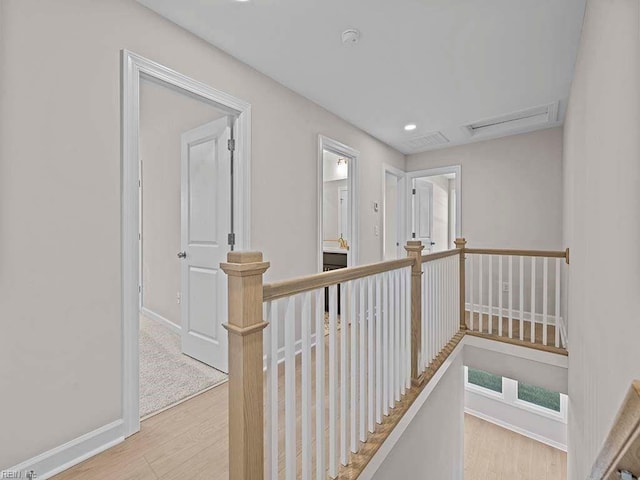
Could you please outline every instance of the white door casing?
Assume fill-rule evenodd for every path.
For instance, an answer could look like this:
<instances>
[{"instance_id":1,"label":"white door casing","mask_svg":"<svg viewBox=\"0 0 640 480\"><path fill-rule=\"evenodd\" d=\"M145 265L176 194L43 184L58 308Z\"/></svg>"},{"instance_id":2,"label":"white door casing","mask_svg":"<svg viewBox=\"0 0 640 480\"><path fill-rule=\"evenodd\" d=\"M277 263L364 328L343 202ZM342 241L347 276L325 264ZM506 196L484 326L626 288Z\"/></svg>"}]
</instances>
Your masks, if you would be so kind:
<instances>
[{"instance_id":1,"label":"white door casing","mask_svg":"<svg viewBox=\"0 0 640 480\"><path fill-rule=\"evenodd\" d=\"M250 218L251 115L251 104L127 50L122 50L122 193L122 293L122 401L123 435L127 437L140 430L139 403L139 321L140 253L139 249L140 221L140 195L139 188L140 176L138 144L139 134L140 82L143 77L166 85L170 88L199 98L234 117L233 128L236 146L234 157L234 217L236 248L240 250L250 250Z\"/></svg>"},{"instance_id":2,"label":"white door casing","mask_svg":"<svg viewBox=\"0 0 640 480\"><path fill-rule=\"evenodd\" d=\"M181 266L182 301L181 306L182 352L223 372L228 372L228 354L226 330L221 325L227 321L227 278L220 268L220 263L226 261L226 255L229 250L227 235L230 231L230 154L227 143L231 135L227 118L222 118L183 133L181 140L181 248L184 255Z\"/></svg>"},{"instance_id":3,"label":"white door casing","mask_svg":"<svg viewBox=\"0 0 640 480\"><path fill-rule=\"evenodd\" d=\"M433 186L430 182L418 179L414 179L413 184L413 239L421 241L425 247L425 252L431 252L434 246L433 241Z\"/></svg>"}]
</instances>

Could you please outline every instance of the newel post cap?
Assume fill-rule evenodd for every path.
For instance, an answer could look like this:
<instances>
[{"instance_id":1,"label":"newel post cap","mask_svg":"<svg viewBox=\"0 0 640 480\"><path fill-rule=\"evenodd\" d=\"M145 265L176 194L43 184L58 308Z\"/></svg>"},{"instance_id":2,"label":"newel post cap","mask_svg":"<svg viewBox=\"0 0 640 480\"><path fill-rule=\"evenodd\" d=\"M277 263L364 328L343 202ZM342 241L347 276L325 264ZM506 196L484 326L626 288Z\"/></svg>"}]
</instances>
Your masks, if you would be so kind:
<instances>
[{"instance_id":1,"label":"newel post cap","mask_svg":"<svg viewBox=\"0 0 640 480\"><path fill-rule=\"evenodd\" d=\"M465 247L467 242L465 238L464 237L462 238L456 238L454 242L456 246L456 248L458 248L460 249Z\"/></svg>"},{"instance_id":2,"label":"newel post cap","mask_svg":"<svg viewBox=\"0 0 640 480\"><path fill-rule=\"evenodd\" d=\"M263 261L263 256L261 252L241 251L233 251L227 253L227 262L220 263L220 266L227 275L236 276L243 276L262 275L269 267L271 263Z\"/></svg>"},{"instance_id":3,"label":"newel post cap","mask_svg":"<svg viewBox=\"0 0 640 480\"><path fill-rule=\"evenodd\" d=\"M404 248L408 252L421 253L424 248L425 248L421 241L412 240L408 241Z\"/></svg>"}]
</instances>

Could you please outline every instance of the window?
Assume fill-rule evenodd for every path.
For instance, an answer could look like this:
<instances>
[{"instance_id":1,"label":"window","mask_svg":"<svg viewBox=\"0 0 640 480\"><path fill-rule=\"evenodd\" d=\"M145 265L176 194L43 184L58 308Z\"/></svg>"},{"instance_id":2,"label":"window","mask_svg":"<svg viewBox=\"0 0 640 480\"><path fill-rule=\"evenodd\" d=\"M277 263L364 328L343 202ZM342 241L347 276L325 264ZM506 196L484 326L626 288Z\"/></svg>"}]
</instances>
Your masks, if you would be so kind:
<instances>
[{"instance_id":1,"label":"window","mask_svg":"<svg viewBox=\"0 0 640 480\"><path fill-rule=\"evenodd\" d=\"M545 408L558 412L560 412L560 393L551 391L544 388L518 382L518 391L517 393L518 399Z\"/></svg>"},{"instance_id":2,"label":"window","mask_svg":"<svg viewBox=\"0 0 640 480\"><path fill-rule=\"evenodd\" d=\"M471 368L468 368L468 377L467 381L472 384L491 390L498 393L502 393L502 377L484 371Z\"/></svg>"}]
</instances>

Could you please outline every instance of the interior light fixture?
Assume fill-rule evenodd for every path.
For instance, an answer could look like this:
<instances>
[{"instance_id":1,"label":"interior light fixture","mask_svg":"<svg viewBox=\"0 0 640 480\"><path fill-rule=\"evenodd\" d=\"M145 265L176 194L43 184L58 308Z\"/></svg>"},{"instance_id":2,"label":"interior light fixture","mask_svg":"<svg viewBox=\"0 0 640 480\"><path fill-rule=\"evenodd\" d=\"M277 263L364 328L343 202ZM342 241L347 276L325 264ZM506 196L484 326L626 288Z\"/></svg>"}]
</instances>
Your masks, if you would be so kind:
<instances>
[{"instance_id":1,"label":"interior light fixture","mask_svg":"<svg viewBox=\"0 0 640 480\"><path fill-rule=\"evenodd\" d=\"M339 166L343 164L346 165L347 163L347 158L345 158L339 157L337 161L337 165Z\"/></svg>"},{"instance_id":2,"label":"interior light fixture","mask_svg":"<svg viewBox=\"0 0 640 480\"><path fill-rule=\"evenodd\" d=\"M405 125L404 128L405 131L412 131L416 129L418 125L410 123Z\"/></svg>"}]
</instances>

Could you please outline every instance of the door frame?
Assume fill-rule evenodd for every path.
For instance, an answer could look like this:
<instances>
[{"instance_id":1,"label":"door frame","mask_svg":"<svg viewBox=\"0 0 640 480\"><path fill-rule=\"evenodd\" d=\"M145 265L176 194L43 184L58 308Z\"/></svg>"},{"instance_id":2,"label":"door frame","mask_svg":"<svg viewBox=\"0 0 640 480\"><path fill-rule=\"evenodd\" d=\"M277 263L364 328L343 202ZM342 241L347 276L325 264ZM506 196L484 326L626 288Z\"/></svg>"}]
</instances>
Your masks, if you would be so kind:
<instances>
[{"instance_id":1,"label":"door frame","mask_svg":"<svg viewBox=\"0 0 640 480\"><path fill-rule=\"evenodd\" d=\"M398 258L402 257L402 250L406 241L409 237L404 238L408 227L405 226L406 220L407 202L410 197L407 197L407 173L400 169L387 164L383 164L382 169L382 235L383 237L381 258L385 259L385 255L387 238L387 232L386 225L387 221L386 214L386 205L387 201L386 194L386 174L390 174L398 179L398 208L399 212L397 228L398 247Z\"/></svg>"},{"instance_id":2,"label":"door frame","mask_svg":"<svg viewBox=\"0 0 640 480\"><path fill-rule=\"evenodd\" d=\"M318 140L317 176L318 174L317 195L318 200L317 209L318 240L317 249L317 262L318 272L322 272L323 268L323 243L324 239L323 230L323 203L324 197L323 186L323 151L327 150L337 154L348 158L348 172L349 206L351 234L352 238L347 257L347 267L358 265L359 259L359 240L358 217L359 191L358 168L360 152L345 144L326 136L319 134Z\"/></svg>"},{"instance_id":3,"label":"door frame","mask_svg":"<svg viewBox=\"0 0 640 480\"><path fill-rule=\"evenodd\" d=\"M130 436L140 430L139 403L139 326L141 266L140 243L141 222L139 142L140 83L142 79L152 81L210 104L232 116L234 136L236 140L234 179L234 223L236 227L236 247L243 250L250 249L250 187L251 143L251 105L248 103L127 50L123 48L121 55L122 82L121 88L121 199L122 297L122 413L124 424L124 437Z\"/></svg>"},{"instance_id":4,"label":"door frame","mask_svg":"<svg viewBox=\"0 0 640 480\"><path fill-rule=\"evenodd\" d=\"M412 184L413 179L418 178L455 173L456 183L456 217L455 234L458 239L462 236L462 203L461 174L461 165L448 166L422 170L407 172L406 179L407 185ZM406 222L406 231L408 238L411 238L411 218L413 214L412 208L408 208L405 216ZM407 188L407 205L411 205L412 195L411 189Z\"/></svg>"}]
</instances>

